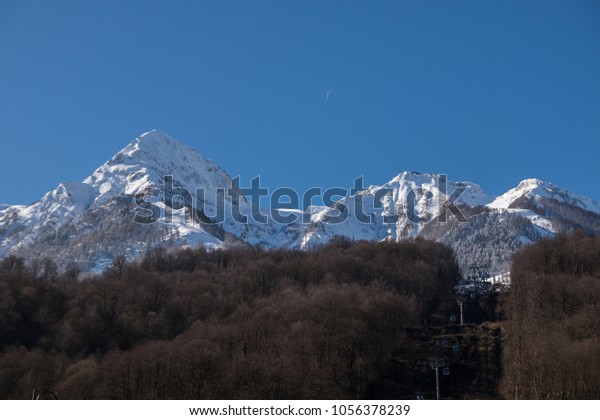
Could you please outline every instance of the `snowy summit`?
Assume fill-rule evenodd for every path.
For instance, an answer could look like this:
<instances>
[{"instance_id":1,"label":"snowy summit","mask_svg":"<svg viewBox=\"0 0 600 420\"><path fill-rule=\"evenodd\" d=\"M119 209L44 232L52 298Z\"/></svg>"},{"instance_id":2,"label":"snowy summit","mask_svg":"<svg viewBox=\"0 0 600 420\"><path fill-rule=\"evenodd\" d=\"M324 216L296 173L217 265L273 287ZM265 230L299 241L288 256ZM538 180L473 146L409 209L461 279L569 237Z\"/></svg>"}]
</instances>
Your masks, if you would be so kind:
<instances>
[{"instance_id":1,"label":"snowy summit","mask_svg":"<svg viewBox=\"0 0 600 420\"><path fill-rule=\"evenodd\" d=\"M234 204L243 216L252 214L250 202L242 194L235 203L230 195L218 193L234 187L231 177L219 166L161 131L153 130L139 136L81 182L63 182L32 205L0 205L0 257L10 254L27 258L53 258L63 267L74 262L84 271L101 271L117 256L136 257L157 246L174 247L202 246L208 248L236 246L247 244L272 248L277 247L307 249L323 245L336 236L344 236L353 240L392 241L421 237L441 241L454 249L461 266L483 262L499 271L507 268L511 255L523 245L565 230L581 229L600 234L600 204L591 199L571 193L553 184L536 179L528 179L498 197L489 196L480 186L472 182L446 180L434 173L402 172L384 184L372 186L341 199L332 207L314 206L306 209L286 210L282 214L297 216L294 221L284 222L270 218L260 223L250 218L247 223L241 223L231 214ZM134 213L139 210L136 197L149 197L156 212L153 224L134 223ZM172 176L173 188L183 188L192 194L171 201L163 194L166 176ZM448 198L458 189L461 193L453 203L468 219L462 222L448 213ZM342 209L347 217L340 223L330 222ZM218 200L224 200L223 218L218 219ZM196 195L197 188L203 192L201 196Z\"/></svg>"}]
</instances>

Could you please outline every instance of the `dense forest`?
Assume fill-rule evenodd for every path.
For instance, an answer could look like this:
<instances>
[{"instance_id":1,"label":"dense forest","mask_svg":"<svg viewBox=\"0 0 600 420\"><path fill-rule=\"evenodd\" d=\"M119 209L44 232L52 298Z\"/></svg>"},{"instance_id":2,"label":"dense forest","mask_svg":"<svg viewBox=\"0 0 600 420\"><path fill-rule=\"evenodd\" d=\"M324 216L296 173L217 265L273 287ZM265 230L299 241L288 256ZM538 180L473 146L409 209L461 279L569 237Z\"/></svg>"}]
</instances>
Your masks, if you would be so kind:
<instances>
[{"instance_id":1,"label":"dense forest","mask_svg":"<svg viewBox=\"0 0 600 420\"><path fill-rule=\"evenodd\" d=\"M50 259L26 265L20 258L8 257L0 262L0 398L31 398L33 388L51 391L61 399L99 398L110 399L237 399L378 398L375 385L381 379L392 352L407 342L406 328L421 324L442 297L449 296L460 275L453 253L441 244L423 240L400 243L354 243L337 238L330 245L309 252L244 248L206 252L201 249L170 252L158 248L136 263L118 257L106 272L93 278L79 279L76 265L60 274Z\"/></svg>"},{"instance_id":2,"label":"dense forest","mask_svg":"<svg viewBox=\"0 0 600 420\"><path fill-rule=\"evenodd\" d=\"M430 364L433 356L452 372L441 379L442 398L573 399L596 399L600 392L600 237L577 234L542 240L519 251L512 264L512 284L508 292L479 292L464 299L465 326L449 319L457 310L454 287L461 278L453 251L439 243L423 240L389 243L352 242L338 237L325 247L309 251L271 250L240 248L207 252L202 249L172 251L156 249L137 262L118 257L102 275L81 279L74 264L62 273L48 258L28 264L14 256L0 261L0 399L31 399L33 389L46 390L63 399L374 399L435 398L435 379Z\"/></svg>"},{"instance_id":3,"label":"dense forest","mask_svg":"<svg viewBox=\"0 0 600 420\"><path fill-rule=\"evenodd\" d=\"M561 235L554 239L544 239L525 249L516 256L512 266L512 283L507 302L504 341L504 375L501 388L502 396L506 398L527 399L597 399L600 393L600 238L581 234L571 236Z\"/></svg>"}]
</instances>

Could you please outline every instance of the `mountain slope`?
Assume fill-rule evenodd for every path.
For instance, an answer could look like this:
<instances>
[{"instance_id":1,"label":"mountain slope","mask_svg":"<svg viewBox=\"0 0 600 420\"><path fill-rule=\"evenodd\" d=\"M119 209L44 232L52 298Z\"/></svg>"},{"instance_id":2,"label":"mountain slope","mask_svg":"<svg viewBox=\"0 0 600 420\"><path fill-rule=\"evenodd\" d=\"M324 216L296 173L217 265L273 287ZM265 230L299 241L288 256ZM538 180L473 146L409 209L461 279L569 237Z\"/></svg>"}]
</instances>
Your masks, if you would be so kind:
<instances>
[{"instance_id":1,"label":"mountain slope","mask_svg":"<svg viewBox=\"0 0 600 420\"><path fill-rule=\"evenodd\" d=\"M338 207L342 204L347 210L347 216L343 223L332 223L327 221L335 218L339 213L335 208L327 208L322 210L314 217L311 225L300 244L304 249L324 244L334 236L345 236L355 240L398 240L417 237L425 226L445 211L443 206L457 189L464 190L455 201L456 205L472 207L489 203L492 199L475 183L445 181L437 174L421 174L414 172L403 172L382 186L373 186L352 196L339 200Z\"/></svg>"},{"instance_id":2,"label":"mountain slope","mask_svg":"<svg viewBox=\"0 0 600 420\"><path fill-rule=\"evenodd\" d=\"M342 198L331 207L315 206L302 210L283 210L280 215L291 217L291 221L269 217L263 222L252 219L251 204L226 172L214 163L160 131L150 131L135 139L81 182L62 183L30 206L0 206L0 257L10 254L31 260L49 258L57 261L61 269L74 264L84 271L101 271L118 255L134 258L157 246L167 247L203 246L209 248L246 245L307 249L321 246L339 235L353 240L392 241L422 237L443 242L454 249L463 270L472 264L488 264L492 271L506 271L513 254L523 246L562 231L582 230L600 234L600 204L588 198L573 194L553 184L534 179L524 180L516 187L497 197L489 196L477 183L448 181L443 175L403 172L383 185L369 187ZM239 217L248 216L247 223L240 223Z\"/></svg>"},{"instance_id":3,"label":"mountain slope","mask_svg":"<svg viewBox=\"0 0 600 420\"><path fill-rule=\"evenodd\" d=\"M35 254L38 258L53 257L65 262L71 260L87 269L100 269L116 256L122 254L132 257L154 246L190 245L203 244L208 247L220 246L228 240L224 227L202 222L208 220L206 213L216 212L218 188L225 189L232 188L232 181L228 174L215 164L160 131L151 131L138 137L81 183L73 182L60 185L31 206L11 206L0 212L0 255L9 253L28 258ZM201 205L191 202L192 197L173 196L170 201L164 198L165 180L167 175L173 175L172 190L177 192L180 187L194 192L198 187L205 191ZM151 203L158 212L158 218L151 223L136 223L133 218L140 212L139 203ZM224 225L239 229L231 220L224 220ZM191 208L199 209L200 214L191 214ZM231 202L231 197L223 197L225 203Z\"/></svg>"},{"instance_id":4,"label":"mountain slope","mask_svg":"<svg viewBox=\"0 0 600 420\"><path fill-rule=\"evenodd\" d=\"M546 200L551 200L568 205L578 207L585 211L591 212L600 215L600 204L592 199L574 194L564 189L553 184L542 181L538 179L527 179L520 182L518 186L508 191L504 194L498 197L488 205L491 208L501 208L505 209L512 208L521 208L522 204L527 200L538 202Z\"/></svg>"}]
</instances>

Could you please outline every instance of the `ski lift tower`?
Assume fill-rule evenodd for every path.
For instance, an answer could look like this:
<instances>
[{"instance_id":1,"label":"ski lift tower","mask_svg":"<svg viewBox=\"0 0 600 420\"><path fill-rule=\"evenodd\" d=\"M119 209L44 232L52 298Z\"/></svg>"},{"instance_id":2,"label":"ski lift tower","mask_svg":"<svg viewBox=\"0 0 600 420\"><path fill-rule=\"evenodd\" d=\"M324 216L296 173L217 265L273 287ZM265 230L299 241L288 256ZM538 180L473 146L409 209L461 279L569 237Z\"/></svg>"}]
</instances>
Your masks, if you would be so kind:
<instances>
[{"instance_id":1,"label":"ski lift tower","mask_svg":"<svg viewBox=\"0 0 600 420\"><path fill-rule=\"evenodd\" d=\"M460 325L462 326L464 325L463 308L463 303L465 302L465 298L462 296L458 296L457 299L457 305L459 306L460 310Z\"/></svg>"},{"instance_id":2,"label":"ski lift tower","mask_svg":"<svg viewBox=\"0 0 600 420\"><path fill-rule=\"evenodd\" d=\"M446 376L450 374L450 370L449 369L447 360L442 358L435 357L430 359L430 365L431 369L435 370L436 386L436 399L439 400L440 398L440 386L439 373L439 369L442 368L442 374Z\"/></svg>"}]
</instances>

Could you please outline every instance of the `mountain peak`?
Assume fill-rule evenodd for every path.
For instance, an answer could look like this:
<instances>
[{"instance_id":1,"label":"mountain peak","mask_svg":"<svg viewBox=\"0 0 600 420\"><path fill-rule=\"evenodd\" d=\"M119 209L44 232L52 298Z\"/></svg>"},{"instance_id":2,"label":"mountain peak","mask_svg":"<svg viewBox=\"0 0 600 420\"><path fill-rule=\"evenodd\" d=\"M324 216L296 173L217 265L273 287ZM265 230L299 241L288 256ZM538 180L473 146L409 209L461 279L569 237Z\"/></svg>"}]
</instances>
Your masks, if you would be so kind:
<instances>
[{"instance_id":1,"label":"mountain peak","mask_svg":"<svg viewBox=\"0 0 600 420\"><path fill-rule=\"evenodd\" d=\"M162 184L164 177L169 175L174 176L175 182L193 192L199 187L210 187L215 188L231 185L231 178L219 167L211 161L204 158L193 149L181 143L166 133L158 130L153 130L145 133L136 138L88 177L84 182L95 187L100 192L95 204L101 204L119 194L133 195L152 186L158 187Z\"/></svg>"},{"instance_id":2,"label":"mountain peak","mask_svg":"<svg viewBox=\"0 0 600 420\"><path fill-rule=\"evenodd\" d=\"M109 161L118 164L122 163L125 157L132 158L136 158L142 162L148 159L155 161L159 160L164 161L172 160L176 159L175 154L182 155L190 153L197 154L194 150L177 141L167 133L159 130L152 130L144 133L132 141L123 149L119 152Z\"/></svg>"},{"instance_id":3,"label":"mountain peak","mask_svg":"<svg viewBox=\"0 0 600 420\"><path fill-rule=\"evenodd\" d=\"M391 182L396 182L412 180L427 179L438 176L437 174L429 173L422 173L414 171L403 171L391 180Z\"/></svg>"},{"instance_id":4,"label":"mountain peak","mask_svg":"<svg viewBox=\"0 0 600 420\"><path fill-rule=\"evenodd\" d=\"M501 208L506 209L514 207L522 197L536 201L541 200L551 200L566 203L570 205L579 207L587 211L600 214L600 204L592 199L572 193L557 185L534 178L521 181L518 186L508 191L494 200L489 206L491 208Z\"/></svg>"},{"instance_id":5,"label":"mountain peak","mask_svg":"<svg viewBox=\"0 0 600 420\"><path fill-rule=\"evenodd\" d=\"M159 130L153 129L153 130L146 132L142 134L129 144L135 149L147 149L154 150L162 148L168 146L173 147L185 147L184 145L177 141L167 133Z\"/></svg>"},{"instance_id":6,"label":"mountain peak","mask_svg":"<svg viewBox=\"0 0 600 420\"><path fill-rule=\"evenodd\" d=\"M531 179L526 179L520 182L516 189L517 190L524 191L522 190L527 190L527 192L531 191L546 184L545 182L539 179L535 178L529 178Z\"/></svg>"}]
</instances>

